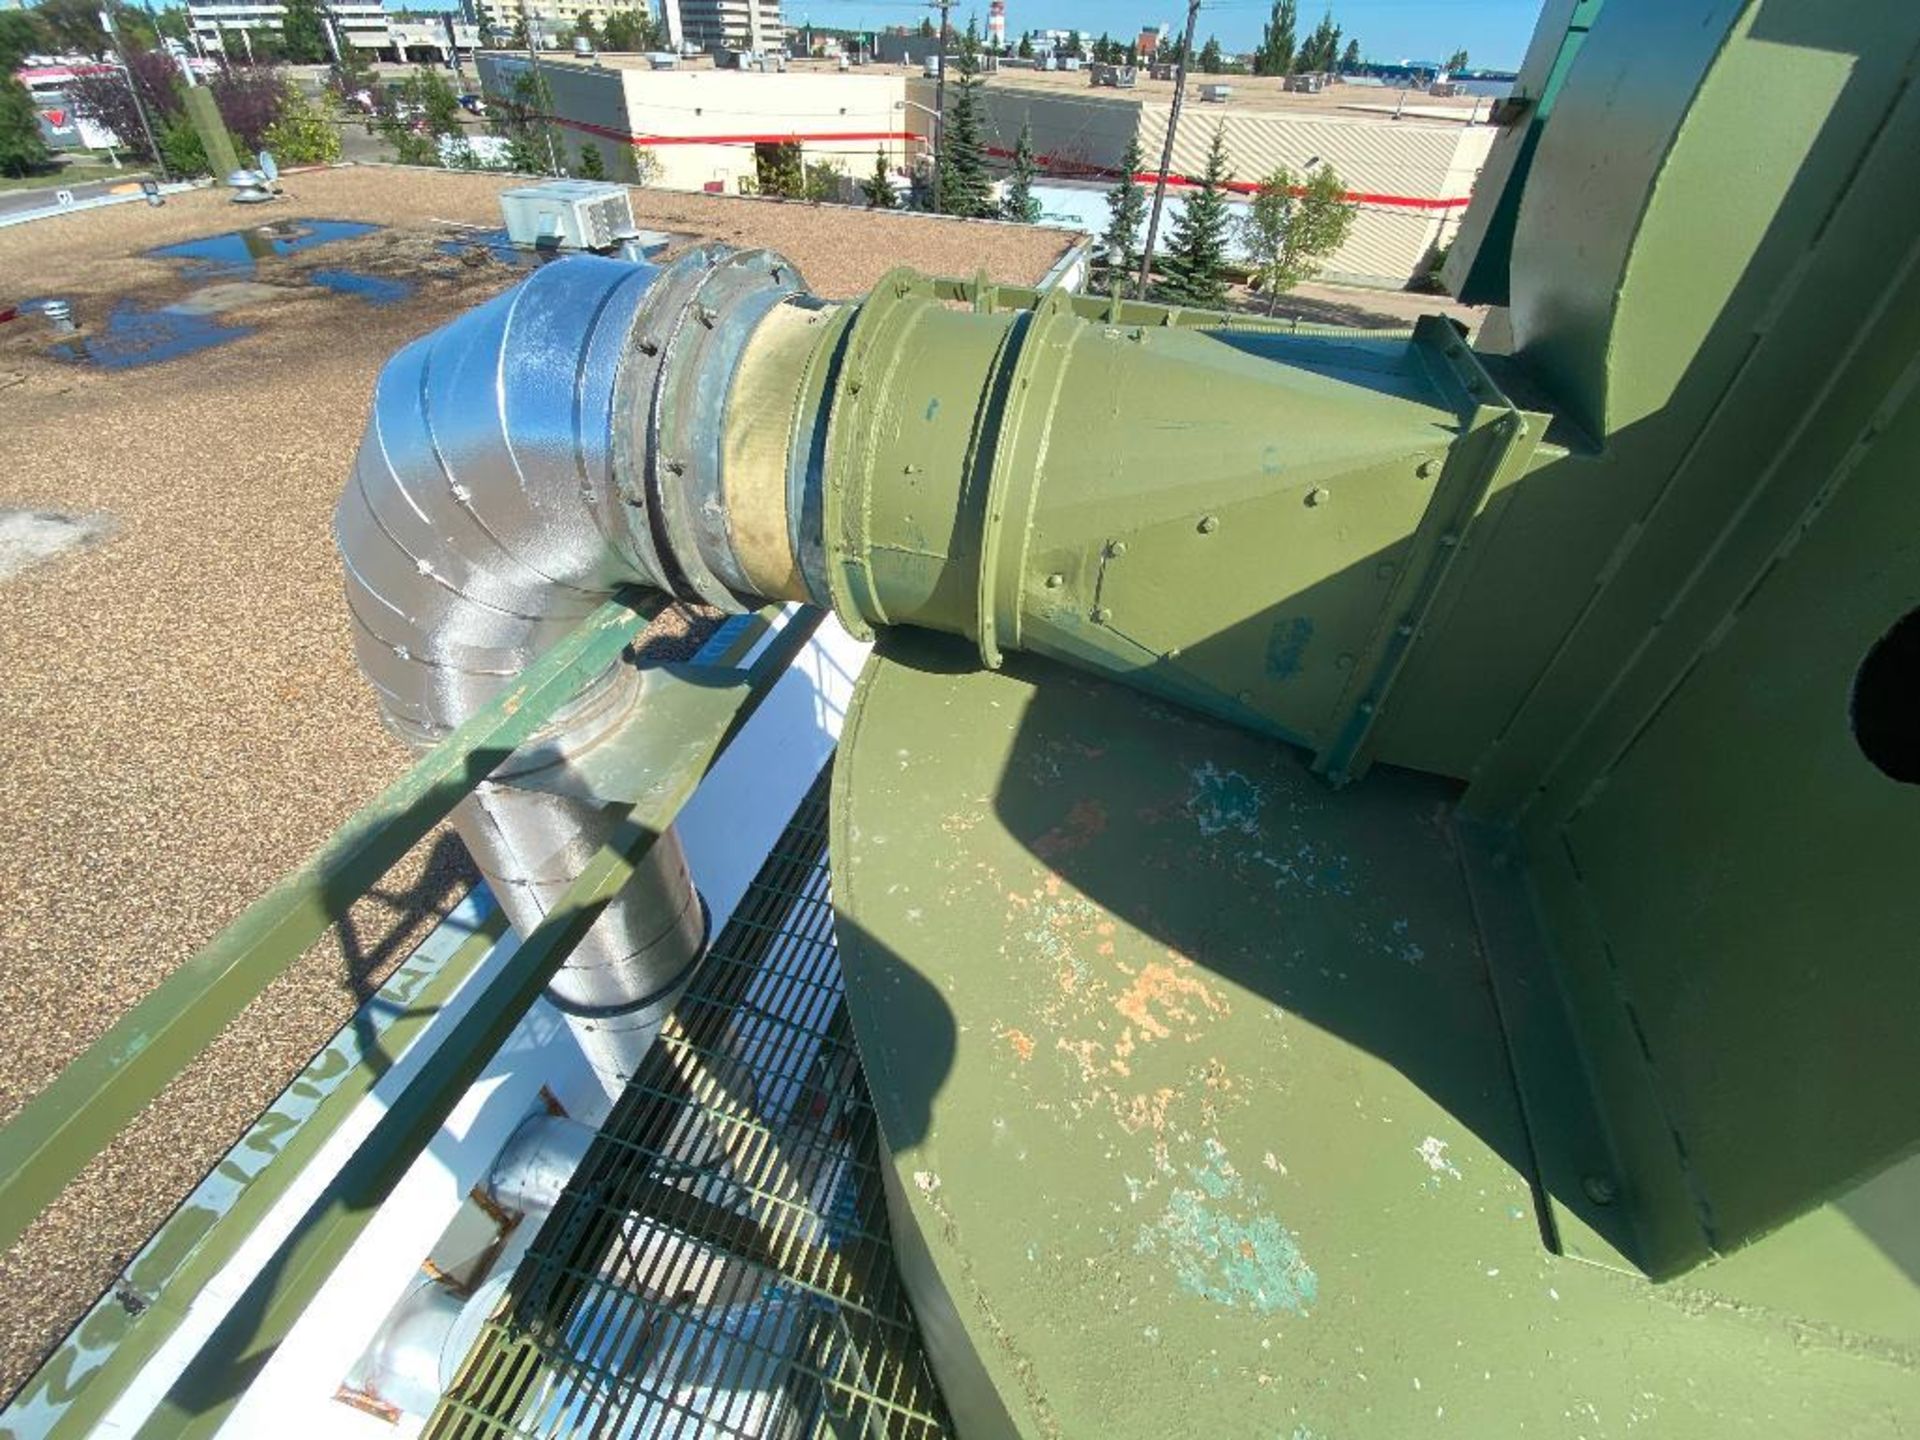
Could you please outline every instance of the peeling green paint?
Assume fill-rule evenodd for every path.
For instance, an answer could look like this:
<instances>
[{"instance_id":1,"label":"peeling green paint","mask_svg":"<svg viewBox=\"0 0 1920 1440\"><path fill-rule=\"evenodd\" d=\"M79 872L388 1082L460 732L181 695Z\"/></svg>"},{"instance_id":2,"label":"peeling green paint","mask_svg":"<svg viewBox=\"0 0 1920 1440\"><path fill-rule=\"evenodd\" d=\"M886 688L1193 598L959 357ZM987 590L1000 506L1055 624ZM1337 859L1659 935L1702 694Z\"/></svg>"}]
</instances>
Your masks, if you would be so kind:
<instances>
[{"instance_id":1,"label":"peeling green paint","mask_svg":"<svg viewBox=\"0 0 1920 1440\"><path fill-rule=\"evenodd\" d=\"M1303 1311L1318 1298L1318 1278L1300 1251L1296 1238L1254 1196L1219 1141L1210 1137L1203 1142L1204 1160L1186 1168L1191 1184L1173 1189L1161 1217L1140 1229L1135 1252L1163 1257L1186 1292L1229 1308L1245 1308L1260 1314Z\"/></svg>"}]
</instances>

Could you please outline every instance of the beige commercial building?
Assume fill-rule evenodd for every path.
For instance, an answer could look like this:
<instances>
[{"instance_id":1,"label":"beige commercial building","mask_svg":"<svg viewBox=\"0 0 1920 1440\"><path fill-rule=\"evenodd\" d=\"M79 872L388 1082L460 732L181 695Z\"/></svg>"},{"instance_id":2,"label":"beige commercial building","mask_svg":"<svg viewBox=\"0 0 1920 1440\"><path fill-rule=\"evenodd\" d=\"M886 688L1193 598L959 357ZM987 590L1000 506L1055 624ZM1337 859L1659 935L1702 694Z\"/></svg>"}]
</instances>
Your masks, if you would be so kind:
<instances>
[{"instance_id":1,"label":"beige commercial building","mask_svg":"<svg viewBox=\"0 0 1920 1440\"><path fill-rule=\"evenodd\" d=\"M826 69L794 69L784 73L716 69L700 60L672 70L653 70L643 61L610 56L592 63L542 57L539 65L553 100L557 136L573 169L586 145L597 146L609 177L636 179L638 156L657 168L652 182L668 188L738 193L756 177L756 155L764 147L798 143L807 162L831 162L855 178L872 172L876 152L886 156L889 167L903 172L924 146L925 124L916 125L904 74L842 74ZM531 63L525 56L489 51L478 58L483 91L506 96Z\"/></svg>"},{"instance_id":2,"label":"beige commercial building","mask_svg":"<svg viewBox=\"0 0 1920 1440\"><path fill-rule=\"evenodd\" d=\"M1485 100L1435 101L1346 84L1315 94L1283 93L1277 80L1231 77L1229 98L1215 103L1198 99L1203 77L1194 76L1169 167L1173 199L1188 190L1180 181L1202 174L1216 127L1228 156L1234 194L1244 200L1261 178L1283 164L1297 175L1321 164L1331 164L1359 209L1351 237L1325 266L1328 277L1375 285L1403 286L1454 233L1495 135ZM1048 175L1109 180L1115 176L1129 140L1137 137L1148 171L1158 164L1171 106L1172 83L1141 78L1132 91L1093 90L1084 75L1003 70L986 84L986 142L999 157L1010 157L1023 125L1031 123L1034 147Z\"/></svg>"},{"instance_id":3,"label":"beige commercial building","mask_svg":"<svg viewBox=\"0 0 1920 1440\"><path fill-rule=\"evenodd\" d=\"M870 173L877 150L902 174L930 153L935 86L906 67L870 66L841 71L826 63L794 61L784 70L720 70L700 58L660 71L638 57L607 57L594 62L542 59L569 162L587 145L598 146L608 175L634 178L636 155L643 151L663 187L734 192L755 175L757 148L797 142L806 160L833 162L854 178ZM1176 201L1205 167L1208 146L1217 127L1230 160L1235 198L1242 203L1262 176L1283 164L1298 174L1323 163L1332 165L1360 209L1351 237L1325 266L1329 278L1399 287L1416 274L1456 227L1495 135L1484 101L1433 101L1349 85L1312 95L1283 93L1276 82L1235 78L1224 102L1189 101L1173 151L1171 195ZM1093 90L1084 75L1002 70L984 85L985 139L993 158L1005 164L1026 124L1047 176L1111 184L1130 140L1137 139L1149 170L1158 162L1170 107L1172 84L1142 80L1133 91ZM529 61L503 52L481 56L481 79L489 93L506 93ZM1083 222L1098 229L1105 215L1096 202Z\"/></svg>"}]
</instances>

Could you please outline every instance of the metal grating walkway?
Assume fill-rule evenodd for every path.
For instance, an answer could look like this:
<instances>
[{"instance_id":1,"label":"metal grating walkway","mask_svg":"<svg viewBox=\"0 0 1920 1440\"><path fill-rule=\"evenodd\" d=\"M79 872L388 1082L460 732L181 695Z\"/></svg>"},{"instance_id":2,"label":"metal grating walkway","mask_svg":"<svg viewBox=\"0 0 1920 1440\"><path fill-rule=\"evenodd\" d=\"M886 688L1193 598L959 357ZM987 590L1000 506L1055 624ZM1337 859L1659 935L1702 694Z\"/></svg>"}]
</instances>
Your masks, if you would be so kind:
<instances>
[{"instance_id":1,"label":"metal grating walkway","mask_svg":"<svg viewBox=\"0 0 1920 1440\"><path fill-rule=\"evenodd\" d=\"M767 859L641 1073L618 1103L425 1430L435 1440L578 1436L610 1440L677 1437L944 1437L948 1428L897 1273L887 1230L875 1122L845 1016L826 866L827 776L823 773Z\"/></svg>"}]
</instances>

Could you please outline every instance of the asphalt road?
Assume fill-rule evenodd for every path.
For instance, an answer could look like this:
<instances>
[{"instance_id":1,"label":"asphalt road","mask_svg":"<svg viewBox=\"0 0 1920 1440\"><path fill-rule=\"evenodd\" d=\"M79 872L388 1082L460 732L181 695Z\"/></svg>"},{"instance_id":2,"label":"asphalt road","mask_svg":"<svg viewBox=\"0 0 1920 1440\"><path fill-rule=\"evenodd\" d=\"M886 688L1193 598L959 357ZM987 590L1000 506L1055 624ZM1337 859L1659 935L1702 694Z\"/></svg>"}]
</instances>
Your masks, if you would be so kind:
<instances>
[{"instance_id":1,"label":"asphalt road","mask_svg":"<svg viewBox=\"0 0 1920 1440\"><path fill-rule=\"evenodd\" d=\"M56 205L59 190L70 190L77 201L104 196L120 186L137 186L142 172L130 170L109 179L67 184L56 181L46 187L0 192L0 217Z\"/></svg>"}]
</instances>

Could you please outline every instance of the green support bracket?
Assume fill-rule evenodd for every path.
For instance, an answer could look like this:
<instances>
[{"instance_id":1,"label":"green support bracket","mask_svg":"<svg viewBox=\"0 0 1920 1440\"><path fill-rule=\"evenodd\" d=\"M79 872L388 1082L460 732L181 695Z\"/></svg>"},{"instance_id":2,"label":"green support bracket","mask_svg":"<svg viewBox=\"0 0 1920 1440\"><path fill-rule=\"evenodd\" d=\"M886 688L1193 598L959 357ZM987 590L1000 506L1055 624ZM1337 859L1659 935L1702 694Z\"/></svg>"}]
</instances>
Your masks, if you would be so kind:
<instances>
[{"instance_id":1,"label":"green support bracket","mask_svg":"<svg viewBox=\"0 0 1920 1440\"><path fill-rule=\"evenodd\" d=\"M630 731L623 744L644 750L653 778L642 801L623 805L611 838L505 965L485 1003L468 1011L248 1288L137 1434L144 1440L212 1436L395 1186L606 905L628 880L657 837L673 824L682 806L743 724L750 718L824 617L819 610L806 609L792 616L779 638L746 670L719 684L716 677L685 678L680 683L725 695L731 703L710 713L708 729L691 735L676 727L652 726Z\"/></svg>"},{"instance_id":2,"label":"green support bracket","mask_svg":"<svg viewBox=\"0 0 1920 1440\"><path fill-rule=\"evenodd\" d=\"M191 1306L385 1074L390 1073L483 961L507 929L504 913L490 906L476 926L456 943L446 924L429 937L274 1102L125 1268L113 1289L102 1297L12 1400L0 1440L33 1435L42 1440L77 1440L91 1433L124 1389L178 1329Z\"/></svg>"},{"instance_id":3,"label":"green support bracket","mask_svg":"<svg viewBox=\"0 0 1920 1440\"><path fill-rule=\"evenodd\" d=\"M1417 324L1412 349L1426 364L1440 394L1461 409L1461 433L1442 462L1430 459L1421 466L1440 470L1432 497L1412 536L1389 597L1337 703L1327 742L1315 756L1314 770L1341 786L1361 777L1370 761L1369 738L1388 704L1390 692L1417 643L1453 568L1466 548L1472 523L1495 492L1527 469L1548 417L1520 411L1500 390L1452 322L1429 315Z\"/></svg>"},{"instance_id":4,"label":"green support bracket","mask_svg":"<svg viewBox=\"0 0 1920 1440\"><path fill-rule=\"evenodd\" d=\"M525 671L518 681L347 822L308 862L258 900L208 945L173 972L27 1104L0 1134L0 1246L10 1245L59 1194L271 981L286 970L382 876L585 683L613 663L665 602L648 594L611 600Z\"/></svg>"}]
</instances>

